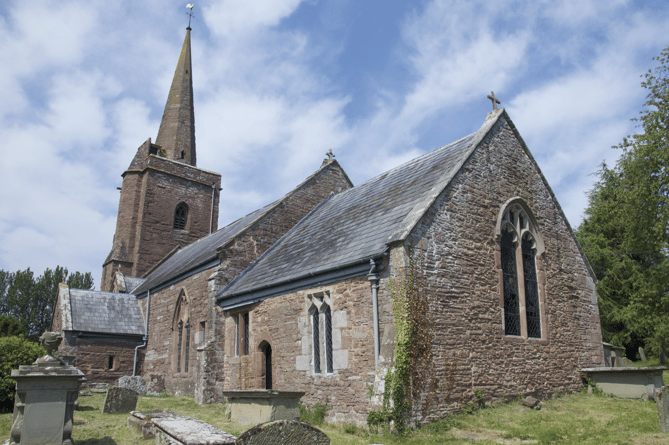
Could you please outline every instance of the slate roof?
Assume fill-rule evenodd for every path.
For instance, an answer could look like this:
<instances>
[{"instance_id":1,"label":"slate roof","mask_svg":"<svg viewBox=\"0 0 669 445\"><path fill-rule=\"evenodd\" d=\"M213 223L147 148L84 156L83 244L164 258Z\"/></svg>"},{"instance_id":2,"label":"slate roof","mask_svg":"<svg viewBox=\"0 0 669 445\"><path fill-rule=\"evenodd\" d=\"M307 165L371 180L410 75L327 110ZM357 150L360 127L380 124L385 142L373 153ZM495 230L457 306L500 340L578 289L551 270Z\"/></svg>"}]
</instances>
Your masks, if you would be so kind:
<instances>
[{"instance_id":1,"label":"slate roof","mask_svg":"<svg viewBox=\"0 0 669 445\"><path fill-rule=\"evenodd\" d=\"M144 335L144 322L138 302L133 295L116 293L83 290L69 289L72 330L99 333Z\"/></svg>"},{"instance_id":2,"label":"slate roof","mask_svg":"<svg viewBox=\"0 0 669 445\"><path fill-rule=\"evenodd\" d=\"M131 293L138 295L155 288L192 270L217 260L217 249L230 240L275 204L271 204L253 212L223 228L186 246L172 255L150 273L142 284Z\"/></svg>"},{"instance_id":3,"label":"slate roof","mask_svg":"<svg viewBox=\"0 0 669 445\"><path fill-rule=\"evenodd\" d=\"M126 289L126 293L132 293L132 291L146 281L146 280L147 279L143 278L124 276L124 280Z\"/></svg>"},{"instance_id":4,"label":"slate roof","mask_svg":"<svg viewBox=\"0 0 669 445\"><path fill-rule=\"evenodd\" d=\"M321 167L282 198L259 209L234 222L212 234L200 239L176 252L157 266L147 275L146 280L132 292L135 296L140 296L150 290L155 290L163 287L174 281L181 279L198 271L207 269L218 264L217 250L232 240L268 212L277 207L326 169L338 164L336 159L328 162L324 162ZM345 178L350 182L344 173Z\"/></svg>"},{"instance_id":5,"label":"slate roof","mask_svg":"<svg viewBox=\"0 0 669 445\"><path fill-rule=\"evenodd\" d=\"M316 208L272 247L217 295L219 301L309 277L377 258L386 251L388 243L405 239L419 220L460 169L469 156L503 113L503 108L492 114L477 132L406 163L374 178L363 184L331 197Z\"/></svg>"}]
</instances>

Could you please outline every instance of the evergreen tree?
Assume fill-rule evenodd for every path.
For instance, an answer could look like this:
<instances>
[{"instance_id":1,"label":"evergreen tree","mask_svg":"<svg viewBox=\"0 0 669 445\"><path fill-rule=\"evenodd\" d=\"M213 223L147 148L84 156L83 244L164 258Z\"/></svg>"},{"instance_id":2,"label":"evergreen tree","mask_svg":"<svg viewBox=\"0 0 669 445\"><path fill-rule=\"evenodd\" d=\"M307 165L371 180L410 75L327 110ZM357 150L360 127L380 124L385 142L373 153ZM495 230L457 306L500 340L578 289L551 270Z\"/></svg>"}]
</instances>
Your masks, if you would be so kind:
<instances>
[{"instance_id":1,"label":"evergreen tree","mask_svg":"<svg viewBox=\"0 0 669 445\"><path fill-rule=\"evenodd\" d=\"M638 346L643 346L657 354L662 347L666 352L669 345L669 79L668 74L669 46L653 59L661 63L658 67L647 72L641 85L648 90L647 99L637 121L642 132L625 138L616 148L622 151L616 166L610 170L604 163L597 173L599 180L589 194L589 203L583 222L578 229L577 235L593 267L599 281L597 288L604 340L627 347L628 356L635 357Z\"/></svg>"},{"instance_id":2,"label":"evergreen tree","mask_svg":"<svg viewBox=\"0 0 669 445\"><path fill-rule=\"evenodd\" d=\"M12 273L0 270L0 313L15 318L20 324L22 331L29 339L36 341L44 331L49 330L57 299L58 287L64 276L67 276L66 282L71 288L86 289L92 289L94 284L91 272L83 274L79 272L68 275L68 269L58 266L53 270L47 268L41 276L35 277L30 268Z\"/></svg>"}]
</instances>

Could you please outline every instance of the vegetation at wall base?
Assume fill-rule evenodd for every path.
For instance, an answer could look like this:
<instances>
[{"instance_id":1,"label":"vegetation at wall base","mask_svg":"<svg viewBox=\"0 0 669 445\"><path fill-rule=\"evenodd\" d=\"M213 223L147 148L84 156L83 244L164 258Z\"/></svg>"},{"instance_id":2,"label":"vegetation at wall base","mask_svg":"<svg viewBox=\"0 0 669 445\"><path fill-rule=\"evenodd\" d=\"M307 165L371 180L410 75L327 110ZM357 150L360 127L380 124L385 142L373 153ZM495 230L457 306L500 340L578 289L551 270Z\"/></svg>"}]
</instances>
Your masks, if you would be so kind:
<instances>
[{"instance_id":1,"label":"vegetation at wall base","mask_svg":"<svg viewBox=\"0 0 669 445\"><path fill-rule=\"evenodd\" d=\"M572 394L561 397L542 401L542 409L538 411L525 407L518 401L477 410L471 414L456 414L399 435L390 433L374 434L361 427L353 428L351 424L334 425L326 423L318 427L330 437L332 445L356 445L382 443L386 445L443 444L472 444L483 445L503 443L566 444L598 445L603 444L666 444L668 436L660 432L656 402L602 397L584 394ZM153 440L140 440L138 432L126 426L128 414L102 415L101 410L105 394L93 394L79 397L80 410L75 411L73 437L77 445L123 445L152 444ZM197 405L192 397L180 396L140 397L137 410L145 411L160 409L198 418L236 436L252 426L225 420L225 404ZM9 436L13 414L0 414L0 442Z\"/></svg>"},{"instance_id":2,"label":"vegetation at wall base","mask_svg":"<svg viewBox=\"0 0 669 445\"><path fill-rule=\"evenodd\" d=\"M642 87L648 91L647 98L639 118L633 120L639 123L640 130L637 134L626 137L615 149L621 150L621 155L613 169L604 164L597 173L598 181L589 193L589 204L582 223L577 230L577 236L599 281L597 288L604 341L626 347L628 358L635 359L639 345L649 353L658 357L661 350L669 351L669 235L669 46L653 59L660 65L643 75Z\"/></svg>"}]
</instances>

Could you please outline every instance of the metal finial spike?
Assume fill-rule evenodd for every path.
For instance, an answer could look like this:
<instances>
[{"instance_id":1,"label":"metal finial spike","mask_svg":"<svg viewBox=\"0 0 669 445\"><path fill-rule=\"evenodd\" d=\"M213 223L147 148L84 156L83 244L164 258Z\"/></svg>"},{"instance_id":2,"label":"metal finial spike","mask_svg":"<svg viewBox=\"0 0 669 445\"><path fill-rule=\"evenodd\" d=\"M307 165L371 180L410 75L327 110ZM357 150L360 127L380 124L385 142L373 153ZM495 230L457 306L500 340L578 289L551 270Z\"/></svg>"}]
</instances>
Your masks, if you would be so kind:
<instances>
[{"instance_id":1,"label":"metal finial spike","mask_svg":"<svg viewBox=\"0 0 669 445\"><path fill-rule=\"evenodd\" d=\"M187 13L189 16L189 20L188 29L192 29L190 28L191 22L191 20L193 16L193 12L192 11L194 7L194 3L190 3L186 5L186 7L191 10Z\"/></svg>"},{"instance_id":2,"label":"metal finial spike","mask_svg":"<svg viewBox=\"0 0 669 445\"><path fill-rule=\"evenodd\" d=\"M491 91L491 95L488 95L487 98L491 100L493 105L493 111L496 110L497 110L497 104L500 104L501 102L495 96L493 91Z\"/></svg>"}]
</instances>

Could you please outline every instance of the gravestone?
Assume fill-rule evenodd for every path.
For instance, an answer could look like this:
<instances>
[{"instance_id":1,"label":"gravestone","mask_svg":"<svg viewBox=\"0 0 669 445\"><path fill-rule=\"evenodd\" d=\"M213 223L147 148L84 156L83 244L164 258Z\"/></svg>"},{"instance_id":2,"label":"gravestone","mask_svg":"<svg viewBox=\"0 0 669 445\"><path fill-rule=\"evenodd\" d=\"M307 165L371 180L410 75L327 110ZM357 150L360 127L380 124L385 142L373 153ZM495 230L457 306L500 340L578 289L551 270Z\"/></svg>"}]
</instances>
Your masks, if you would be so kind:
<instances>
[{"instance_id":1,"label":"gravestone","mask_svg":"<svg viewBox=\"0 0 669 445\"><path fill-rule=\"evenodd\" d=\"M254 427L243 433L236 441L236 445L271 445L275 444L290 445L310 444L311 445L330 445L330 439L320 430L308 424L292 420L279 420L261 424Z\"/></svg>"},{"instance_id":2,"label":"gravestone","mask_svg":"<svg viewBox=\"0 0 669 445\"><path fill-rule=\"evenodd\" d=\"M138 393L141 397L146 394L146 381L140 376L124 376L119 378L116 385L118 387L131 389Z\"/></svg>"},{"instance_id":3,"label":"gravestone","mask_svg":"<svg viewBox=\"0 0 669 445\"><path fill-rule=\"evenodd\" d=\"M108 414L129 413L135 410L139 396L138 393L133 390L128 388L110 387L107 392L102 410L102 414Z\"/></svg>"},{"instance_id":4,"label":"gravestone","mask_svg":"<svg viewBox=\"0 0 669 445\"><path fill-rule=\"evenodd\" d=\"M639 347L639 350L638 350L641 361L645 362L647 360L643 347Z\"/></svg>"},{"instance_id":5,"label":"gravestone","mask_svg":"<svg viewBox=\"0 0 669 445\"><path fill-rule=\"evenodd\" d=\"M53 355L63 338L56 333L46 332L40 337L40 341L47 351L47 356L37 359L33 365L21 365L18 370L12 370L11 376L16 382L16 394L13 418L10 434L10 443L24 445L72 445L73 414L78 395L80 381L84 378L84 374L76 368L67 365Z\"/></svg>"},{"instance_id":6,"label":"gravestone","mask_svg":"<svg viewBox=\"0 0 669 445\"><path fill-rule=\"evenodd\" d=\"M669 433L669 386L664 386L657 391L655 399L657 403L660 426L663 433Z\"/></svg>"}]
</instances>

